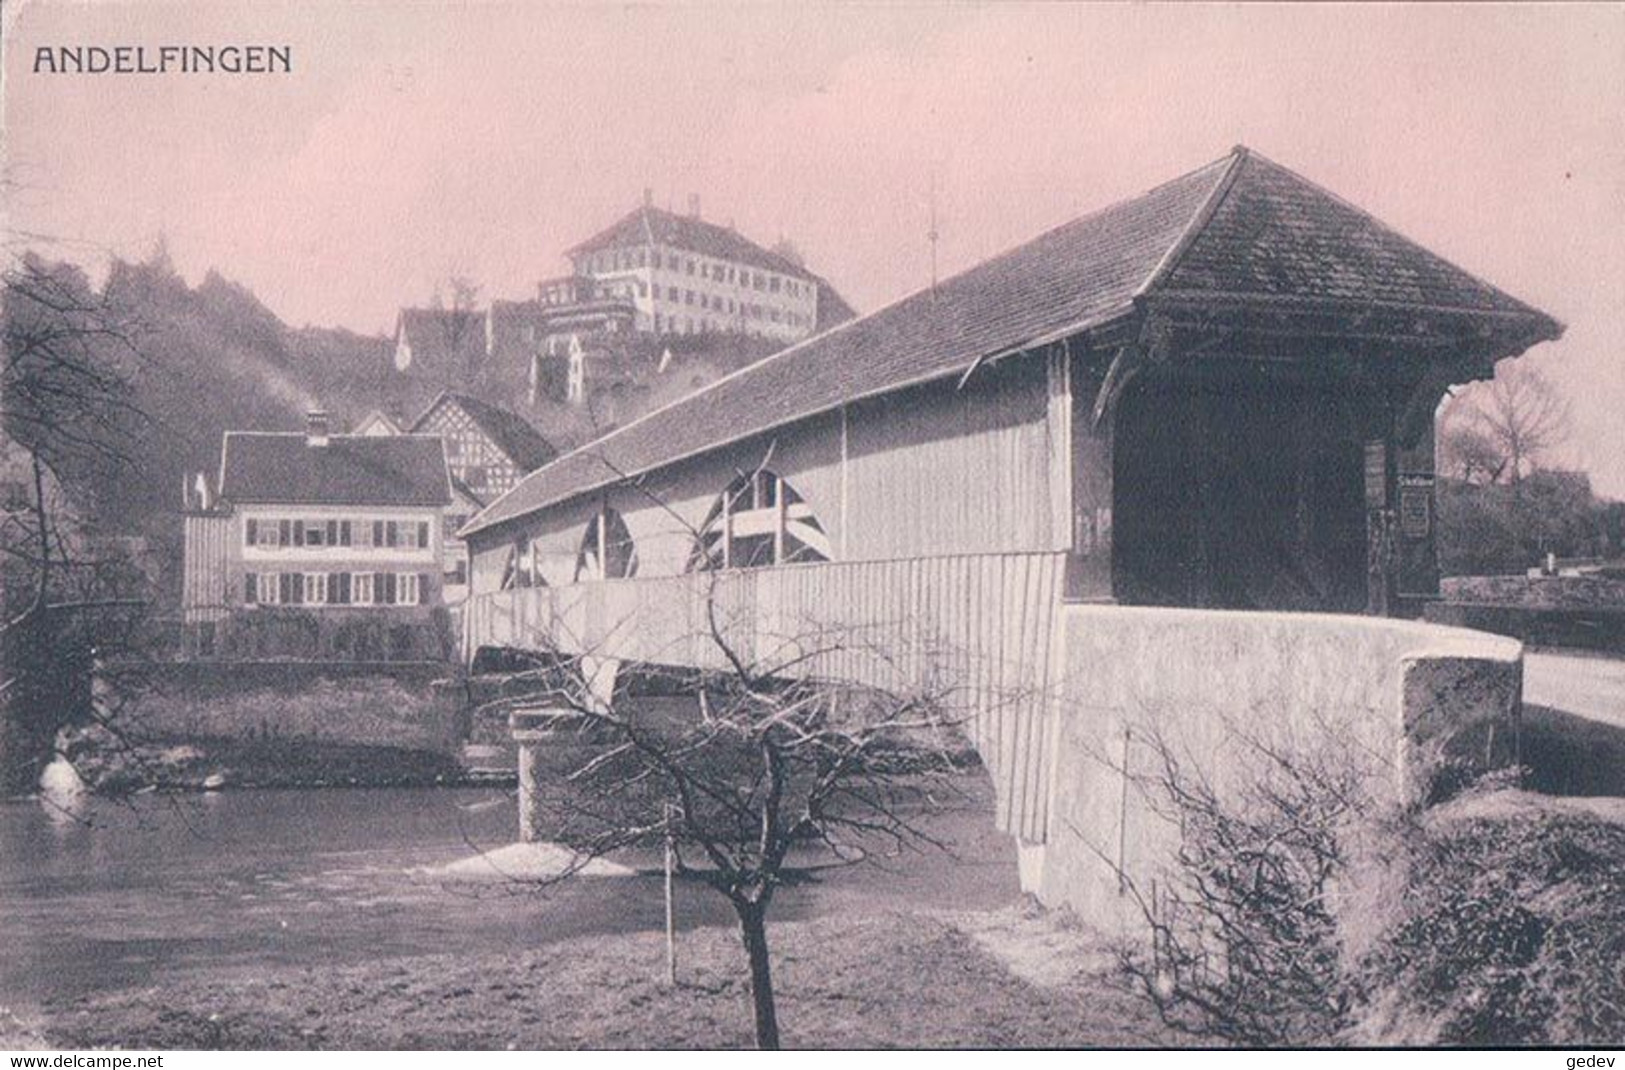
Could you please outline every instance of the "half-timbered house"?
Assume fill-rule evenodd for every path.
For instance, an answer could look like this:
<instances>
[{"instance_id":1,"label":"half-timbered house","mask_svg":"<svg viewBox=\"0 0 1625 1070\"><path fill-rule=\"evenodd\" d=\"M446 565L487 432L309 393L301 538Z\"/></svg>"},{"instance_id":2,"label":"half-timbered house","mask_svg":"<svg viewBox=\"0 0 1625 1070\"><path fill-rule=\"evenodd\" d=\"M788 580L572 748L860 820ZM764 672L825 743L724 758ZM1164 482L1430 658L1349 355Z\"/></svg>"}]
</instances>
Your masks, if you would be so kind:
<instances>
[{"instance_id":1,"label":"half-timbered house","mask_svg":"<svg viewBox=\"0 0 1625 1070\"><path fill-rule=\"evenodd\" d=\"M407 430L411 434L440 436L444 442L453 495L443 519L442 572L445 601L454 604L463 600L468 590L466 551L456 533L474 514L516 485L520 478L552 459L557 451L525 419L511 412L468 395L444 392L433 400Z\"/></svg>"}]
</instances>

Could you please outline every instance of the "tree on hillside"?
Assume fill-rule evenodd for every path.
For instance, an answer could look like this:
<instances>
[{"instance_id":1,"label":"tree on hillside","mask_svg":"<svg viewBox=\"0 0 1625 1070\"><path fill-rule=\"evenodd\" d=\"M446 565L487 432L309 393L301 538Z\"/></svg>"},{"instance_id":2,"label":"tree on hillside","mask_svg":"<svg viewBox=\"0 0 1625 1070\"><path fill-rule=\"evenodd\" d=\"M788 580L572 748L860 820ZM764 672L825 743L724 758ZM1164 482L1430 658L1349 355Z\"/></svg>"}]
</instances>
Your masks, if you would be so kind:
<instances>
[{"instance_id":1,"label":"tree on hillside","mask_svg":"<svg viewBox=\"0 0 1625 1070\"><path fill-rule=\"evenodd\" d=\"M1449 401L1440 416L1441 469L1447 474L1472 482L1495 482L1520 483L1568 439L1572 426L1571 406L1542 374L1522 361L1504 362L1490 382L1473 384Z\"/></svg>"},{"instance_id":2,"label":"tree on hillside","mask_svg":"<svg viewBox=\"0 0 1625 1070\"><path fill-rule=\"evenodd\" d=\"M446 359L453 364L446 369L452 381L447 384L469 389L477 382L484 366L484 342L481 325L477 316L481 287L467 276L453 274L436 287L431 302L431 308L446 314L438 317Z\"/></svg>"},{"instance_id":3,"label":"tree on hillside","mask_svg":"<svg viewBox=\"0 0 1625 1070\"><path fill-rule=\"evenodd\" d=\"M145 429L130 442L135 462L125 470L95 466L76 485L94 516L128 534L143 536L161 557L164 599L172 604L178 600L182 529L175 516L182 486L200 472L217 472L222 438L225 431L288 431L300 429L305 410L319 405L305 369L291 357L284 327L250 292L217 276L193 289L167 265L151 260L139 263L113 262L100 296L110 313L139 326L141 350L162 358L143 361L129 370L129 398L148 418Z\"/></svg>"}]
</instances>

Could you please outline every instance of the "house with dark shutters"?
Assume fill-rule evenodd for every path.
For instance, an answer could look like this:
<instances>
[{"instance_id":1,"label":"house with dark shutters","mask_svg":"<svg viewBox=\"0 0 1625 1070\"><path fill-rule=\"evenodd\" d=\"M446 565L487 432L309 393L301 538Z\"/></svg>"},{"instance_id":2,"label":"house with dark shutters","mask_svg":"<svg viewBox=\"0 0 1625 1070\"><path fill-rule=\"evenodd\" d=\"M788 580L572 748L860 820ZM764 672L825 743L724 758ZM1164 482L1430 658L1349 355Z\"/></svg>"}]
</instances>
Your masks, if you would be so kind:
<instances>
[{"instance_id":1,"label":"house with dark shutters","mask_svg":"<svg viewBox=\"0 0 1625 1070\"><path fill-rule=\"evenodd\" d=\"M444 656L451 634L442 596L443 519L453 494L440 435L333 435L323 413L311 413L305 433L226 432L217 482L189 496L186 510L183 609L186 652L196 657L411 660Z\"/></svg>"}]
</instances>

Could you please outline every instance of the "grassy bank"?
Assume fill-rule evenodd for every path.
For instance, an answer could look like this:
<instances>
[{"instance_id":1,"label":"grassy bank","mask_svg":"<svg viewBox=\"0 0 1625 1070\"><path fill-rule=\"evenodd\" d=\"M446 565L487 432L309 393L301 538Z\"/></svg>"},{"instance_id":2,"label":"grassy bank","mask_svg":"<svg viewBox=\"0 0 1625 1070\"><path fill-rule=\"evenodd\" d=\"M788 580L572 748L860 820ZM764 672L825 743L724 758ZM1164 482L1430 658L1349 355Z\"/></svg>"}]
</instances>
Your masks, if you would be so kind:
<instances>
[{"instance_id":1,"label":"grassy bank","mask_svg":"<svg viewBox=\"0 0 1625 1070\"><path fill-rule=\"evenodd\" d=\"M382 961L357 967L245 973L219 971L179 976L156 988L79 1001L50 1009L50 1042L64 1047L183 1048L677 1048L750 1046L751 1014L739 941L730 929L713 928L683 934L678 988L664 985L664 938L658 933L595 936L505 955L449 955ZM787 923L771 928L780 1017L786 1046L809 1048L910 1047L1056 1047L1169 1043L1141 1009L1107 983L1103 956L1073 955L1077 969L1025 970L1022 934L1033 926L1053 927L1009 911L969 918L893 915Z\"/></svg>"},{"instance_id":2,"label":"grassy bank","mask_svg":"<svg viewBox=\"0 0 1625 1070\"><path fill-rule=\"evenodd\" d=\"M117 796L139 790L184 791L239 788L414 787L493 782L489 777L471 777L452 756L440 750L372 744L338 742L319 738L270 736L253 738L207 736L145 740L117 739L105 732L93 731L73 735L65 747L76 770L92 792Z\"/></svg>"},{"instance_id":3,"label":"grassy bank","mask_svg":"<svg viewBox=\"0 0 1625 1070\"><path fill-rule=\"evenodd\" d=\"M265 737L318 739L331 742L427 749L444 748L461 730L437 704L429 682L436 667L412 664L398 667L394 673L352 671L352 667L311 663L252 663L246 664L184 663L168 666L118 712L120 729L138 738L183 741L204 738L251 739Z\"/></svg>"},{"instance_id":4,"label":"grassy bank","mask_svg":"<svg viewBox=\"0 0 1625 1070\"><path fill-rule=\"evenodd\" d=\"M120 710L112 731L99 727L67 733L60 743L82 779L96 793L115 795L146 789L187 791L219 787L393 787L467 783L471 780L453 756L463 733L455 704L438 700L431 682L449 671L442 665L408 663L390 666L283 662L220 663L183 661L150 670L144 684Z\"/></svg>"},{"instance_id":5,"label":"grassy bank","mask_svg":"<svg viewBox=\"0 0 1625 1070\"><path fill-rule=\"evenodd\" d=\"M1625 798L1555 798L1522 791L1501 791L1462 798L1428 813L1410 863L1400 916L1388 925L1363 967L1366 1003L1350 1039L1359 1043L1414 1045L1618 1045L1625 1042Z\"/></svg>"}]
</instances>

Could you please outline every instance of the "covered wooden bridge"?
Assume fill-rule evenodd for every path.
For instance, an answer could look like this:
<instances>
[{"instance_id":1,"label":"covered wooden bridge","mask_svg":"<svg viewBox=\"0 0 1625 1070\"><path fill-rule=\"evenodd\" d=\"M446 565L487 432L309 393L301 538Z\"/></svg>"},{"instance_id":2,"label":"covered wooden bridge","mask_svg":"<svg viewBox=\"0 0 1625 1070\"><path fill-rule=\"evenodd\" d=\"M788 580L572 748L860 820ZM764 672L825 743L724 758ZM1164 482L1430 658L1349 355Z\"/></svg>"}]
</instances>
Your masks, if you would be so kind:
<instances>
[{"instance_id":1,"label":"covered wooden bridge","mask_svg":"<svg viewBox=\"0 0 1625 1070\"><path fill-rule=\"evenodd\" d=\"M1080 677L1079 657L1158 660L1157 621L1132 606L1411 617L1434 592L1433 414L1448 385L1491 376L1496 362L1561 334L1557 322L1441 259L1318 186L1242 147L1141 196L1068 223L934 287L780 352L538 469L464 528L472 559L464 652L491 646L556 649L630 661L704 666L717 656L704 626L706 605L722 606L730 641L761 660L790 657L833 629L864 636L797 663L802 671L882 685L953 673L978 717L977 741L999 788L1000 822L1033 845L1050 839L1061 745L1074 725L1110 719ZM1344 670L1368 678L1359 688L1301 689L1306 701L1341 702L1385 722L1403 722L1402 660L1441 642L1460 654L1473 634L1310 614L1291 618L1299 632L1359 630L1359 642L1329 641L1320 657L1358 648L1375 661ZM1215 612L1217 642L1244 659L1253 648L1221 638L1239 628L1264 644L1258 622ZM1111 649L1117 623L1147 648ZM1505 665L1509 650L1490 643L1489 661ZM1211 679L1192 694L1226 691Z\"/></svg>"}]
</instances>

